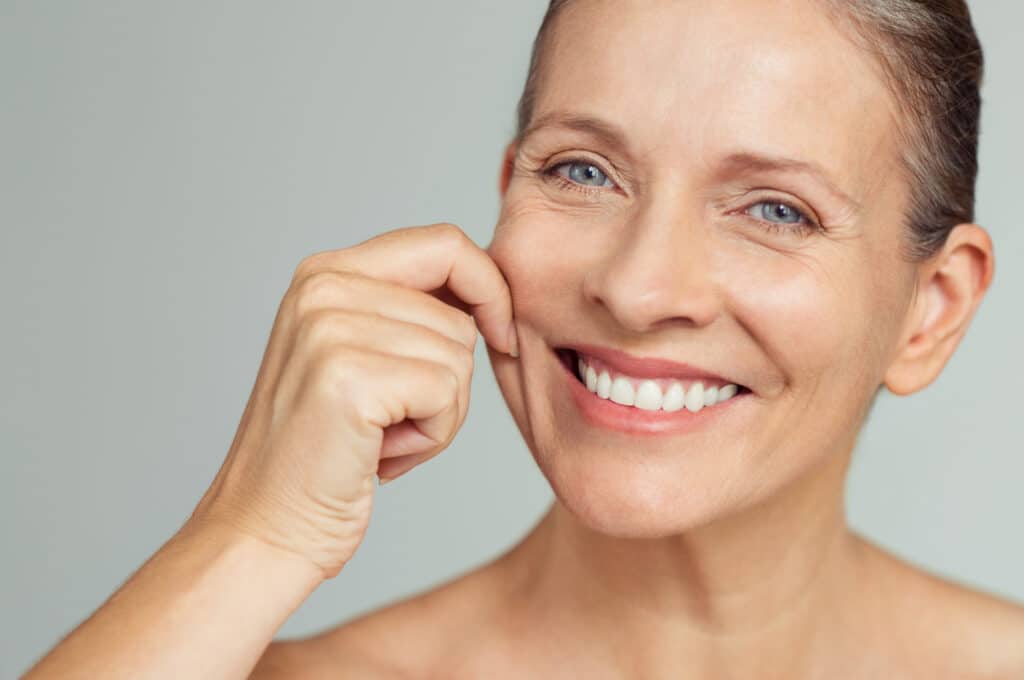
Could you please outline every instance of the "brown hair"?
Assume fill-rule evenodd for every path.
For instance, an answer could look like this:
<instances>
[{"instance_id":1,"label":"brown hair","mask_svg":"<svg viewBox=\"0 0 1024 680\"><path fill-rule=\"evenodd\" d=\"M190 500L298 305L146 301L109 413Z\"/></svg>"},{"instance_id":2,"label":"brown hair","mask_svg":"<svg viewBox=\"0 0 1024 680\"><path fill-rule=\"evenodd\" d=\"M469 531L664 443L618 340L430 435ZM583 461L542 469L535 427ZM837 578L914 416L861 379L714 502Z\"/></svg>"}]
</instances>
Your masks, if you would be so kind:
<instances>
[{"instance_id":1,"label":"brown hair","mask_svg":"<svg viewBox=\"0 0 1024 680\"><path fill-rule=\"evenodd\" d=\"M822 0L836 19L860 46L876 58L907 125L901 126L901 159L911 185L910 201L904 223L908 236L902 240L901 256L912 263L927 260L943 246L953 226L973 221L981 102L980 89L983 76L983 53L965 0ZM518 105L516 140L520 139L532 118L549 27L571 0L551 0L534 42L526 83Z\"/></svg>"}]
</instances>

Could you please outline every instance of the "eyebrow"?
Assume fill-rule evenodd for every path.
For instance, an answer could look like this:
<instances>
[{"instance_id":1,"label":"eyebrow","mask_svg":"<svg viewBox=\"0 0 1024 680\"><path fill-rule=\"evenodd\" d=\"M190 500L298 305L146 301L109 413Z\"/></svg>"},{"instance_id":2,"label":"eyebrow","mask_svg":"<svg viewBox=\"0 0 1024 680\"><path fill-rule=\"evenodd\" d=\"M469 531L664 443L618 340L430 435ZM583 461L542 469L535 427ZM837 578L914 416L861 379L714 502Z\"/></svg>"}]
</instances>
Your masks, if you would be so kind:
<instances>
[{"instance_id":1,"label":"eyebrow","mask_svg":"<svg viewBox=\"0 0 1024 680\"><path fill-rule=\"evenodd\" d=\"M745 152L736 152L725 157L721 162L724 172L747 170L756 171L798 173L807 175L814 179L836 198L845 203L856 211L860 211L862 204L845 192L830 177L828 173L819 163L763 153Z\"/></svg>"},{"instance_id":2,"label":"eyebrow","mask_svg":"<svg viewBox=\"0 0 1024 680\"><path fill-rule=\"evenodd\" d=\"M836 198L845 203L856 211L860 211L862 204L842 190L825 169L818 163L758 152L740 151L729 154L719 162L724 172L755 171L798 173L807 175L814 179ZM520 137L520 145L543 128L560 128L586 133L629 155L630 147L627 135L619 126L611 122L588 115L562 111L553 111L537 117Z\"/></svg>"},{"instance_id":3,"label":"eyebrow","mask_svg":"<svg viewBox=\"0 0 1024 680\"><path fill-rule=\"evenodd\" d=\"M536 118L519 138L521 144L541 129L550 127L567 129L587 133L603 141L624 151L628 151L629 147L626 134L620 127L613 123L587 115L560 111L553 111Z\"/></svg>"}]
</instances>

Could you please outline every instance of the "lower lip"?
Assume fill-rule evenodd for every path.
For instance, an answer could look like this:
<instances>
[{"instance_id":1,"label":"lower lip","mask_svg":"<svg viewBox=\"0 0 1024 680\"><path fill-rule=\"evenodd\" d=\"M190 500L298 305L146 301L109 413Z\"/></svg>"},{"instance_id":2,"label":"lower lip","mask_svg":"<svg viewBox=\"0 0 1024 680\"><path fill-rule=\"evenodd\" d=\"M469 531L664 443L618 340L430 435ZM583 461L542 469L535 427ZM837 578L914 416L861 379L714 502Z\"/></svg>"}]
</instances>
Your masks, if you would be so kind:
<instances>
[{"instance_id":1,"label":"lower lip","mask_svg":"<svg viewBox=\"0 0 1024 680\"><path fill-rule=\"evenodd\" d=\"M588 389L556 353L557 359L565 374L573 400L586 420L593 425L606 429L633 434L665 435L692 432L710 426L724 415L731 412L752 394L746 391L737 394L725 401L702 409L694 413L685 408L671 412L646 410L624 405L599 397Z\"/></svg>"}]
</instances>

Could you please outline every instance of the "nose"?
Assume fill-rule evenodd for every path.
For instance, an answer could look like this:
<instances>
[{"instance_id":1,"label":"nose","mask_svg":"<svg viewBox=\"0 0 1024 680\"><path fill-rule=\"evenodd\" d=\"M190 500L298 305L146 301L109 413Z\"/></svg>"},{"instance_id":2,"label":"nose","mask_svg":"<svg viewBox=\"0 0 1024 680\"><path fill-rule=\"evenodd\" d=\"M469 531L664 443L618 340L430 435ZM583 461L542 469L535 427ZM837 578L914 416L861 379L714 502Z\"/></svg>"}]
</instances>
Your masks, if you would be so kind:
<instances>
[{"instance_id":1,"label":"nose","mask_svg":"<svg viewBox=\"0 0 1024 680\"><path fill-rule=\"evenodd\" d=\"M697 327L709 325L720 313L722 301L712 276L711 235L699 216L690 214L680 219L678 210L672 216L666 211L658 212L652 204L622 227L617 239L597 266L588 270L584 278L583 291L587 300L603 307L624 328L636 333L647 332L666 325L681 324Z\"/></svg>"}]
</instances>

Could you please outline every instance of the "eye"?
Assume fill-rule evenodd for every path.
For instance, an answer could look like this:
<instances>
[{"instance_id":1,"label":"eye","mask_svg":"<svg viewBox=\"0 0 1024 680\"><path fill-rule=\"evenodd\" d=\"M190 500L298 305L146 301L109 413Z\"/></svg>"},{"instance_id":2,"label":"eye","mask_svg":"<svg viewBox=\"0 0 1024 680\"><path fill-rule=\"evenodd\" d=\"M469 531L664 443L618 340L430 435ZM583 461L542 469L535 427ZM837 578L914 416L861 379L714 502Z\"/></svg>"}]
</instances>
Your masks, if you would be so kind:
<instances>
[{"instance_id":1,"label":"eye","mask_svg":"<svg viewBox=\"0 0 1024 680\"><path fill-rule=\"evenodd\" d=\"M760 201L747 208L744 213L769 224L768 230L775 230L784 229L798 231L813 231L819 228L818 222L809 217L802 211L787 203L779 201Z\"/></svg>"},{"instance_id":2,"label":"eye","mask_svg":"<svg viewBox=\"0 0 1024 680\"><path fill-rule=\"evenodd\" d=\"M799 223L806 218L800 211L785 203L774 201L761 201L747 209L747 213L764 220L771 222L791 224Z\"/></svg>"},{"instance_id":3,"label":"eye","mask_svg":"<svg viewBox=\"0 0 1024 680\"><path fill-rule=\"evenodd\" d=\"M586 163L582 161L568 161L555 166L552 169L564 167L569 167L569 178L582 184L587 184L592 180L598 179L599 183L595 186L601 186L608 178L602 170L594 164Z\"/></svg>"},{"instance_id":4,"label":"eye","mask_svg":"<svg viewBox=\"0 0 1024 680\"><path fill-rule=\"evenodd\" d=\"M601 188L606 181L615 186L606 173L598 166L588 161L581 159L573 159L557 163L546 170L542 173L554 180L562 187L583 192L589 195L603 193ZM568 168L567 176L558 171L562 168Z\"/></svg>"}]
</instances>

